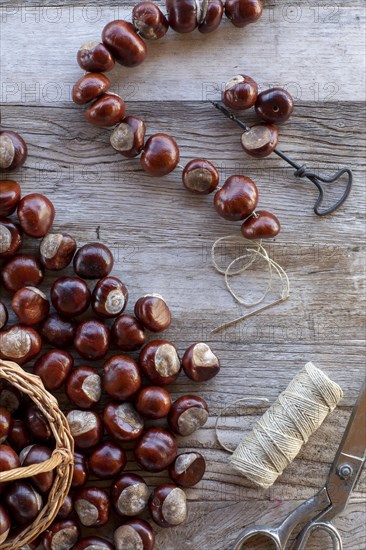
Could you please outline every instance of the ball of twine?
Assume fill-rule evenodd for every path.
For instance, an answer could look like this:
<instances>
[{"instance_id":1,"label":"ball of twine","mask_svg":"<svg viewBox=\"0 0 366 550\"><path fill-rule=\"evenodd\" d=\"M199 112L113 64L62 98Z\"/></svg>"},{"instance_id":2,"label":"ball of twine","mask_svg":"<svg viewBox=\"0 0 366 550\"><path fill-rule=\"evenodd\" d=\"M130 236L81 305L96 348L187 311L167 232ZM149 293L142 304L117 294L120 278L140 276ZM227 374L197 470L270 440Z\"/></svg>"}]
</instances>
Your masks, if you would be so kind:
<instances>
[{"instance_id":1,"label":"ball of twine","mask_svg":"<svg viewBox=\"0 0 366 550\"><path fill-rule=\"evenodd\" d=\"M55 479L46 503L35 520L18 534L6 540L1 546L1 550L17 550L32 541L44 531L52 523L63 503L70 489L73 473L73 458L74 444L66 418L59 409L57 400L45 389L39 377L28 373L15 363L0 360L0 379L6 380L23 393L29 396L48 420L52 432L55 439L55 448L50 459L38 464L18 468L0 473L0 482L9 482L27 478L42 473L55 470Z\"/></svg>"},{"instance_id":2,"label":"ball of twine","mask_svg":"<svg viewBox=\"0 0 366 550\"><path fill-rule=\"evenodd\" d=\"M283 472L286 467L292 462L308 439L321 425L329 413L334 410L343 395L342 389L309 361L279 396L277 400L263 415L255 424L251 432L237 447L230 458L230 462L234 468L258 485L264 488L269 488Z\"/></svg>"}]
</instances>

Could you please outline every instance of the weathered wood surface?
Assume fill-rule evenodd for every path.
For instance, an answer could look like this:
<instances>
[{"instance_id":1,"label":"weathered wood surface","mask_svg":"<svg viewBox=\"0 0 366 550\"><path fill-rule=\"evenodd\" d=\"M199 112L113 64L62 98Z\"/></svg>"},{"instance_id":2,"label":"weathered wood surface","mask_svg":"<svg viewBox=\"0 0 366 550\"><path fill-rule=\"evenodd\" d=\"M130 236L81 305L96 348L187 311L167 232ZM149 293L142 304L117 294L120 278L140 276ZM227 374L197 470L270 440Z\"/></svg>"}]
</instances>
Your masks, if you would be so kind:
<instances>
[{"instance_id":1,"label":"weathered wood surface","mask_svg":"<svg viewBox=\"0 0 366 550\"><path fill-rule=\"evenodd\" d=\"M158 530L158 550L228 550L241 528L256 521L274 523L318 489L324 481L365 372L364 256L365 252L365 114L362 102L366 94L359 77L364 65L364 12L360 0L342 1L331 7L327 1L267 4L262 21L242 32L227 25L210 37L169 35L161 44L150 45L149 61L136 71L114 70L115 89L127 95L128 110L145 118L149 133L159 130L173 133L181 148L182 162L202 155L218 164L222 180L233 173L244 173L259 183L261 207L274 211L282 221L282 230L275 243L267 243L272 256L288 271L292 288L288 302L216 336L210 330L244 311L225 291L223 279L211 268L210 249L215 238L239 231L239 227L216 217L210 198L191 197L183 191L178 172L163 179L152 179L141 171L138 160L123 160L108 147L108 132L88 126L82 110L69 103L69 88L81 72L75 62L75 50L84 41L98 36L105 21L126 14L132 3L98 0L95 23L91 20L96 4L70 0L62 2L0 2L2 119L5 126L23 133L31 152L26 166L16 175L26 193L37 189L51 197L57 208L56 226L74 234L82 244L98 237L112 248L117 259L114 273L125 281L130 291L130 305L141 294L151 290L165 294L174 314L174 323L165 336L175 342L181 352L195 339L207 340L222 359L222 371L216 379L199 387L182 375L172 389L174 397L195 391L208 400L212 415L206 427L180 442L180 449L202 449L209 463L205 479L195 488L188 490L189 514L186 524L173 530ZM344 388L345 398L271 490L258 490L229 467L227 454L219 448L214 435L214 420L223 407L239 397L265 395L272 402L308 359L322 368ZM216 98L222 83L239 70L254 76L261 83L294 83L290 89L300 89L293 119L281 129L281 148L303 163L329 173L344 164L354 166L355 184L351 198L337 214L320 220L312 212L315 191L309 184L296 182L290 169L274 156L259 162L242 154L238 129L202 100ZM336 520L347 550L365 550L366 486L363 475L347 510ZM222 420L223 439L233 447L256 419L256 408L229 410ZM235 284L253 298L260 283L266 284L259 267ZM318 535L309 545L309 550L326 550L331 541ZM164 474L144 476L152 487L167 479ZM239 248L221 247L222 260L227 262ZM128 469L137 470L129 453ZM75 18L67 22L68 12Z\"/></svg>"}]
</instances>

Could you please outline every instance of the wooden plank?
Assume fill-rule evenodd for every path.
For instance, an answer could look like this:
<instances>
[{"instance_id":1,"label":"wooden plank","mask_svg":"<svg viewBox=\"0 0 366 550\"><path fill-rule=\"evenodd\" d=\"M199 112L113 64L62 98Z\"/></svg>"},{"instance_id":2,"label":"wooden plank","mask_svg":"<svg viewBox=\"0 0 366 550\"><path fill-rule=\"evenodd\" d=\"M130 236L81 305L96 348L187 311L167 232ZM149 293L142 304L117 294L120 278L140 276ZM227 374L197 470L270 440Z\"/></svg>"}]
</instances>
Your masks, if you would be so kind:
<instances>
[{"instance_id":1,"label":"wooden plank","mask_svg":"<svg viewBox=\"0 0 366 550\"><path fill-rule=\"evenodd\" d=\"M165 178L152 178L143 173L138 160L127 160L114 153L108 143L108 131L91 127L85 122L83 110L69 103L71 85L81 75L74 56L79 44L99 35L104 23L116 17L125 17L134 5L131 1L87 3L75 0L11 2L0 0L0 18L2 41L1 92L3 124L23 134L30 148L26 166L13 176L21 181L24 192L42 191L54 201L57 211L55 227L73 233L81 244L99 238L111 247L116 259L114 273L126 283L130 292L129 312L138 296L150 291L160 291L171 305L175 322L163 336L175 342L180 353L196 339L207 341L222 359L222 370L216 379L198 386L182 375L171 388L173 398L189 393L198 393L208 400L211 413L207 426L188 438L180 438L180 450L199 449L206 455L208 467L204 481L188 491L189 513L187 523L173 530L158 529L157 550L228 550L241 529L252 522L277 522L301 502L314 494L324 481L365 373L364 259L365 255L365 111L363 105L365 88L358 78L364 67L364 13L362 0L342 1L330 6L328 0L318 0L315 6L305 1L267 3L262 21L240 32L227 22L211 37L170 35L159 44L149 44L149 61L133 72L120 68L111 72L115 90L126 96L128 111L145 119L149 135L159 130L172 134L179 143L183 164L193 157L206 157L218 166L222 183L229 175L242 172L255 180L260 190L260 206L276 213L283 224L279 237L266 245L272 257L287 270L293 287L288 302L218 334L211 334L212 328L245 312L225 290L223 278L212 269L210 251L213 240L231 233L239 234L239 225L221 220L212 209L212 197L192 197L183 190L179 171ZM268 491L257 489L228 465L228 454L219 448L213 429L217 415L238 397L265 395L272 403L307 360L312 360L343 387L345 394L340 407L330 416L277 483ZM280 147L298 161L321 172L330 173L345 164L354 168L355 182L351 197L337 214L319 220L312 211L315 195L312 186L296 181L290 168L274 155L260 162L243 155L238 128L213 109L207 100L218 98L223 84L234 73L243 71L256 77L261 86L275 83L288 84L297 97L295 115L280 131ZM346 511L336 521L348 550L365 550L366 482L363 475ZM230 408L221 418L221 436L230 447L238 444L263 407ZM266 277L260 264L232 284L252 300L266 284ZM220 260L227 263L244 248L240 245L219 247ZM327 537L315 537L308 550L323 550L330 546ZM144 476L151 487L167 481L166 473ZM138 472L129 446L127 470ZM97 533L111 537L113 528L111 524ZM28 240L25 249L36 254L38 246ZM64 409L70 406L62 392L57 394ZM55 276L47 275L44 286L48 291ZM0 298L9 301L9 295L0 289ZM254 122L253 114L243 116L249 122Z\"/></svg>"},{"instance_id":2,"label":"wooden plank","mask_svg":"<svg viewBox=\"0 0 366 550\"><path fill-rule=\"evenodd\" d=\"M233 74L244 72L255 77L262 88L278 83L287 87L296 98L307 101L341 101L345 100L360 101L365 100L365 87L358 78L365 66L365 35L364 31L365 13L361 6L345 2L317 10L310 4L277 4L257 23L243 30L235 28L226 20L217 32L207 36L196 32L188 36L169 33L161 42L149 44L148 61L132 71L119 66L110 73L118 92L128 100L197 100L210 98L218 93ZM3 8L0 20L3 40L1 102L55 104L70 97L70 89L81 74L75 58L78 47L86 41L98 39L105 23L115 18L128 16L133 3L89 10L80 6L61 5L51 8L30 6L26 3L19 6ZM47 36L47 55L45 60L45 36ZM14 51L18 53L14 71ZM347 70L338 70L341 65Z\"/></svg>"}]
</instances>

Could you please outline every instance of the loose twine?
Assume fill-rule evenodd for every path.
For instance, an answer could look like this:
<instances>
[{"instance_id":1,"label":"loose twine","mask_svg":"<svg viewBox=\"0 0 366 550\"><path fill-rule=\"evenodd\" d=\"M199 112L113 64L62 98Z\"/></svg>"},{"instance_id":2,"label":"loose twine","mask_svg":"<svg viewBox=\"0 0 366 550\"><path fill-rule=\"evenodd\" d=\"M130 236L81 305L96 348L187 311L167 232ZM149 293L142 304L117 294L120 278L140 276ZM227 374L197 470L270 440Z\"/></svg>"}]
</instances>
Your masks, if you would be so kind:
<instances>
[{"instance_id":1,"label":"loose twine","mask_svg":"<svg viewBox=\"0 0 366 550\"><path fill-rule=\"evenodd\" d=\"M225 446L220 439L218 432L218 424L221 414L217 417L216 426L216 434L219 444L226 450L233 452L230 462L234 468L258 485L264 488L269 488L283 472L286 467L292 462L308 439L321 425L329 413L334 410L343 395L342 389L325 375L321 370L309 362L295 377L274 403L255 424L250 434L244 438L234 451ZM244 398L237 401L252 400L253 398ZM264 398L254 398L264 401L269 401Z\"/></svg>"},{"instance_id":2,"label":"loose twine","mask_svg":"<svg viewBox=\"0 0 366 550\"><path fill-rule=\"evenodd\" d=\"M55 479L47 500L38 515L32 523L0 545L2 550L19 550L32 541L50 525L56 516L68 493L71 485L73 473L73 457L74 445L69 426L65 417L59 409L57 401L50 393L46 391L39 377L26 372L16 363L0 360L0 379L6 380L21 392L29 396L42 412L48 421L55 440L55 448L50 458L44 462L7 471L0 472L0 482L8 482L31 477L40 473L55 471Z\"/></svg>"},{"instance_id":3,"label":"loose twine","mask_svg":"<svg viewBox=\"0 0 366 550\"><path fill-rule=\"evenodd\" d=\"M281 285L280 297L275 300L241 316L223 324L212 330L213 334L228 328L250 317L268 309L287 300L290 294L290 283L286 272L279 264L270 258L261 241L250 241L242 237L235 235L229 235L215 240L211 250L211 256L213 265L217 272L224 275L226 288L235 300L240 304L248 308L257 306L263 302L273 288L274 273L279 277ZM248 302L234 291L230 283L229 278L243 273L249 269L257 259L264 259L267 264L268 274L268 280L267 285L263 293L259 299L252 302ZM216 259L216 250L218 245L226 240L234 244L245 244L244 254L238 256L225 268L220 267ZM234 269L235 265L244 260L248 261L238 269Z\"/></svg>"}]
</instances>

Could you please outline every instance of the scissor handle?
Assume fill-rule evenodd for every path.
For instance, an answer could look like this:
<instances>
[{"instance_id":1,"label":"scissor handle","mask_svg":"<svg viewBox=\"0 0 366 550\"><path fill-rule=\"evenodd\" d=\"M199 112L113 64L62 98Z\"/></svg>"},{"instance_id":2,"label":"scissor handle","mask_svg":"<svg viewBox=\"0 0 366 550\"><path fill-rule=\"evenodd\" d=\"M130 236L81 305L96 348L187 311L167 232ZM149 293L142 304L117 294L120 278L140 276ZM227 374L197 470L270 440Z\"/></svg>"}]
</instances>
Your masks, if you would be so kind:
<instances>
[{"instance_id":1,"label":"scissor handle","mask_svg":"<svg viewBox=\"0 0 366 550\"><path fill-rule=\"evenodd\" d=\"M331 538L333 542L333 550L343 550L343 543L339 532L335 526L331 522L327 521L314 521L307 524L299 534L293 546L293 550L306 550L309 539L314 532L318 530L322 530L327 532Z\"/></svg>"},{"instance_id":2,"label":"scissor handle","mask_svg":"<svg viewBox=\"0 0 366 550\"><path fill-rule=\"evenodd\" d=\"M280 533L278 529L274 528L270 528L266 526L253 526L245 529L241 532L239 536L236 540L232 549L233 550L241 550L244 543L257 536L261 536L271 540L274 542L276 550L285 550L285 546L280 538Z\"/></svg>"}]
</instances>

